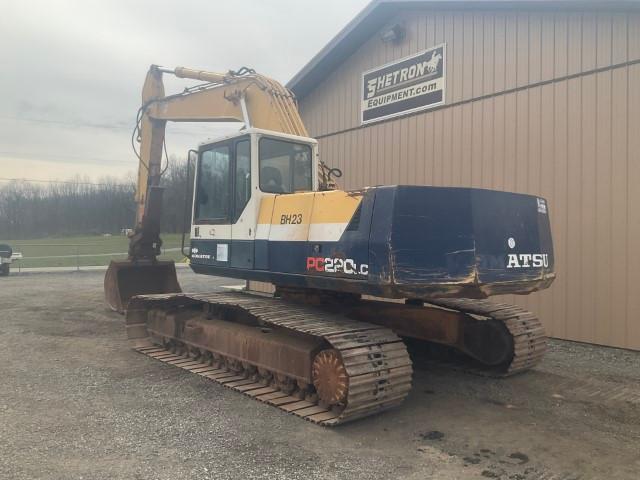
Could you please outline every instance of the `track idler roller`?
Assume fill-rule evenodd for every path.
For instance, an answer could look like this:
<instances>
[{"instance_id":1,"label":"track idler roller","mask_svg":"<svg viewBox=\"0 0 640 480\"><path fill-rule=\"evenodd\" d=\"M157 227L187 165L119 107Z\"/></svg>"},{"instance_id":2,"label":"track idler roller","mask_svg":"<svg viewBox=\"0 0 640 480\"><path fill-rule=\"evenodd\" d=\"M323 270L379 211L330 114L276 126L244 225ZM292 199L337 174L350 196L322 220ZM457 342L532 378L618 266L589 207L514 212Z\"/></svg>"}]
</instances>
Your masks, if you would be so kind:
<instances>
[{"instance_id":1,"label":"track idler roller","mask_svg":"<svg viewBox=\"0 0 640 480\"><path fill-rule=\"evenodd\" d=\"M312 366L312 380L320 401L327 405L336 405L344 402L348 396L349 382L348 376L340 354L336 349L327 349L318 353L314 359Z\"/></svg>"},{"instance_id":2,"label":"track idler roller","mask_svg":"<svg viewBox=\"0 0 640 480\"><path fill-rule=\"evenodd\" d=\"M509 364L513 358L514 354L514 345L513 338L503 322L491 319L480 321L469 321L462 323L463 327L461 332L460 349L473 358L490 367Z\"/></svg>"}]
</instances>

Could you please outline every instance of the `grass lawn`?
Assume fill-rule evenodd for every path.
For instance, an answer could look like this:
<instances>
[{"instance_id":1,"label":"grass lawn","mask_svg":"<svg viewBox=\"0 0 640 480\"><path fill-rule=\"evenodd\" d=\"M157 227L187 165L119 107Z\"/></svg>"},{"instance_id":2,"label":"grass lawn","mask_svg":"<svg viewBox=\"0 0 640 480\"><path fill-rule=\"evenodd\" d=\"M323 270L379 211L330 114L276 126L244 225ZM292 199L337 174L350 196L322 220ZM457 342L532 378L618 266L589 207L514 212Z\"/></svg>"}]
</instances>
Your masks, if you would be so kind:
<instances>
[{"instance_id":1,"label":"grass lawn","mask_svg":"<svg viewBox=\"0 0 640 480\"><path fill-rule=\"evenodd\" d=\"M6 241L0 240L0 243L10 244L14 251L22 253L23 259L14 261L12 268L23 267L21 268L40 267L85 266L106 265L113 259L126 259L129 239L124 235L115 236L77 236ZM184 261L183 257L179 250L181 243L181 234L162 234L163 249L173 249L161 255L162 259L171 259L177 261Z\"/></svg>"}]
</instances>

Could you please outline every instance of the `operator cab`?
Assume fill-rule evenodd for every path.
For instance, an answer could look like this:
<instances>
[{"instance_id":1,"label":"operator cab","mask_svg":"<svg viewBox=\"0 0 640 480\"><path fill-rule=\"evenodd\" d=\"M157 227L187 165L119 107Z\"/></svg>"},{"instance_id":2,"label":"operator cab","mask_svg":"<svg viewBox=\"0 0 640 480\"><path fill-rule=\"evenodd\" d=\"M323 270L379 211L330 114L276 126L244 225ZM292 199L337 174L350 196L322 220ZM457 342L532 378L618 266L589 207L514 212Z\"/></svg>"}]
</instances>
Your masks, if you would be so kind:
<instances>
[{"instance_id":1,"label":"operator cab","mask_svg":"<svg viewBox=\"0 0 640 480\"><path fill-rule=\"evenodd\" d=\"M300 137L256 129L247 129L238 134L230 135L199 146L195 181L196 185L194 200L194 223L220 224L236 223L252 200L267 194L285 194L317 190L316 174L317 142L310 138Z\"/></svg>"},{"instance_id":2,"label":"operator cab","mask_svg":"<svg viewBox=\"0 0 640 480\"><path fill-rule=\"evenodd\" d=\"M252 264L253 254L249 245L243 247L242 243L255 240L261 202L263 198L318 190L317 140L258 129L250 128L199 146L195 178L191 238L202 240L228 240L230 245L223 243L214 257L230 267L246 267Z\"/></svg>"}]
</instances>

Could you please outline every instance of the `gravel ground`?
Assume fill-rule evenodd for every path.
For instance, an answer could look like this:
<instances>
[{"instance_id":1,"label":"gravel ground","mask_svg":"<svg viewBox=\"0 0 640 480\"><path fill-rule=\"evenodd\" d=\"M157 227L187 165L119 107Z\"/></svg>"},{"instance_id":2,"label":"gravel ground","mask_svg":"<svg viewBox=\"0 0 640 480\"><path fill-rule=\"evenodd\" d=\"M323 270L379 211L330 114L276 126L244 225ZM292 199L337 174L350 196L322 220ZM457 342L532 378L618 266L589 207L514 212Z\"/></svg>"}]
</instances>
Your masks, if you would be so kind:
<instances>
[{"instance_id":1,"label":"gravel ground","mask_svg":"<svg viewBox=\"0 0 640 480\"><path fill-rule=\"evenodd\" d=\"M637 479L640 468L640 353L554 341L544 362L535 371L504 380L487 379L422 361L414 373L414 389L402 408L334 429L318 427L205 380L130 351L125 338L122 317L106 310L102 301L102 272L84 271L71 273L27 274L0 279L0 379L0 478L15 479L339 479L477 479L496 478L508 480L551 479ZM227 279L200 277L182 268L178 275L185 291L209 291L238 282Z\"/></svg>"}]
</instances>

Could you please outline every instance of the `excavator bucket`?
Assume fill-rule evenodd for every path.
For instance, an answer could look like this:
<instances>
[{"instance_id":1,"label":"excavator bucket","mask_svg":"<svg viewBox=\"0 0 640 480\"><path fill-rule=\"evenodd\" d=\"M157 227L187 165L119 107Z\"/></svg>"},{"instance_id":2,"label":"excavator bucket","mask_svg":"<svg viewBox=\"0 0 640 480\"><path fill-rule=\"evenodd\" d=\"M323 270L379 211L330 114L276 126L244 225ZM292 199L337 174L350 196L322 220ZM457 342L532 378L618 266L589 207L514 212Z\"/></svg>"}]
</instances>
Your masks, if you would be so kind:
<instances>
[{"instance_id":1,"label":"excavator bucket","mask_svg":"<svg viewBox=\"0 0 640 480\"><path fill-rule=\"evenodd\" d=\"M151 263L133 262L128 260L124 261L111 261L106 273L104 281L105 299L111 309L123 314L131 297L138 295L172 293L178 293L182 291L177 279L176 269L174 261L158 261Z\"/></svg>"}]
</instances>

